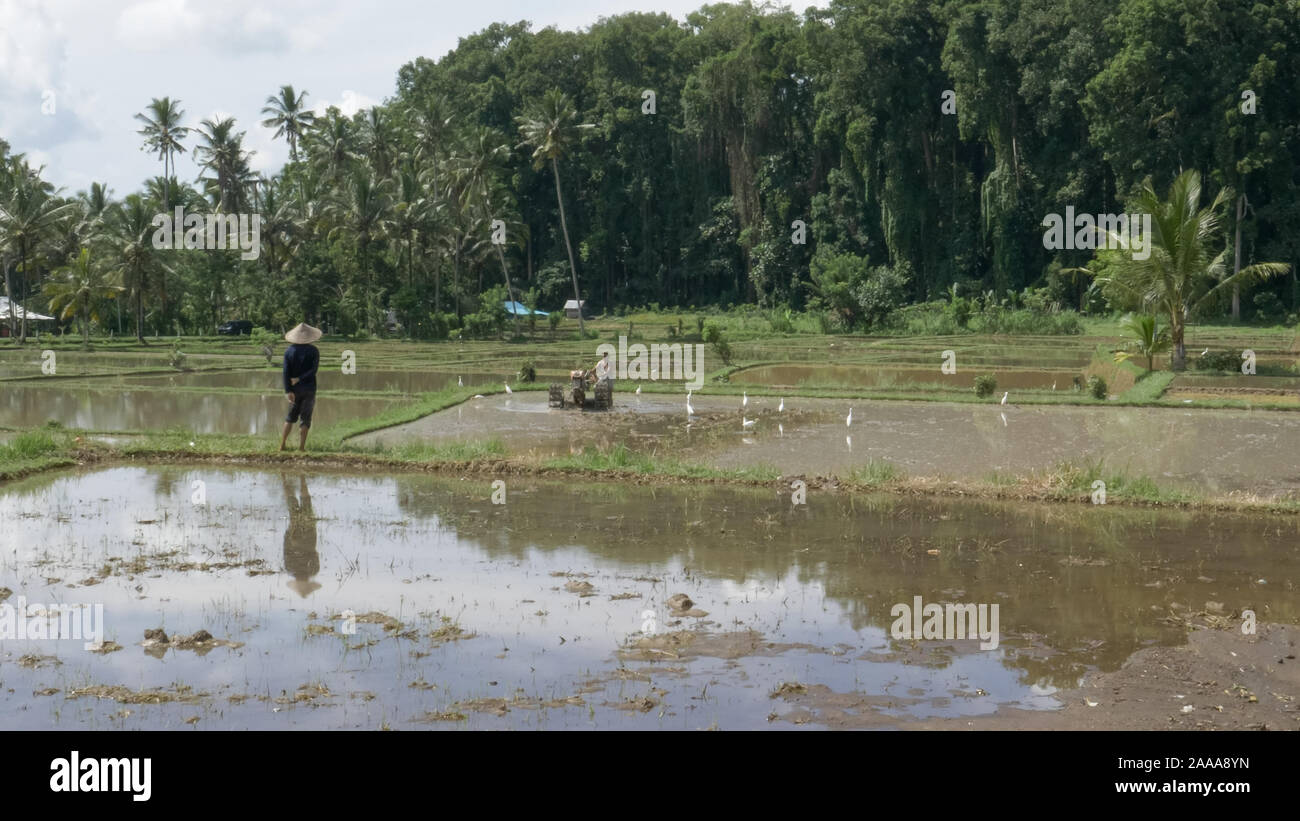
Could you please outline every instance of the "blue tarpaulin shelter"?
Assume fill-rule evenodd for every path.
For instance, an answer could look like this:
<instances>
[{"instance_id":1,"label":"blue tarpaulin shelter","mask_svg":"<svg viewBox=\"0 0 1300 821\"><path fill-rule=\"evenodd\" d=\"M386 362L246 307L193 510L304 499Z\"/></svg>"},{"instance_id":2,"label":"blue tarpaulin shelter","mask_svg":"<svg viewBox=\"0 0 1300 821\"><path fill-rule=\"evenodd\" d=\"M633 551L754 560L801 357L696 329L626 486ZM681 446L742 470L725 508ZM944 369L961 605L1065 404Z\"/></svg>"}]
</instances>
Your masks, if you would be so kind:
<instances>
[{"instance_id":1,"label":"blue tarpaulin shelter","mask_svg":"<svg viewBox=\"0 0 1300 821\"><path fill-rule=\"evenodd\" d=\"M539 310L531 310L520 303L513 301L507 301L503 302L506 312L513 315L526 316L530 315L548 316L548 312L544 312Z\"/></svg>"}]
</instances>

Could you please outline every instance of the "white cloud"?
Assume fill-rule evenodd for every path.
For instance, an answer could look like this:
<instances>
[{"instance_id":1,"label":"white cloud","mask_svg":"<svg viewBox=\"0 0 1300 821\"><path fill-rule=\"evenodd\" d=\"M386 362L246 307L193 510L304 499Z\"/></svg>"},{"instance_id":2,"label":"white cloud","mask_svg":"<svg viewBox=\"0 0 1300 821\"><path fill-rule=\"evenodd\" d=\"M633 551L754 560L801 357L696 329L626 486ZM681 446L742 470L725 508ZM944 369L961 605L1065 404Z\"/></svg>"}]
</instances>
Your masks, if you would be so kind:
<instances>
[{"instance_id":1,"label":"white cloud","mask_svg":"<svg viewBox=\"0 0 1300 821\"><path fill-rule=\"evenodd\" d=\"M75 137L93 133L79 113L83 95L67 81L67 36L47 9L34 0L0 0L0 136L13 144L15 151L23 151L35 143L48 148Z\"/></svg>"},{"instance_id":2,"label":"white cloud","mask_svg":"<svg viewBox=\"0 0 1300 821\"><path fill-rule=\"evenodd\" d=\"M324 114L329 106L336 106L345 117L352 117L357 111L374 106L377 101L362 93L346 89L341 92L341 98L337 101L321 100L313 107L313 112L319 116Z\"/></svg>"},{"instance_id":3,"label":"white cloud","mask_svg":"<svg viewBox=\"0 0 1300 821\"><path fill-rule=\"evenodd\" d=\"M123 45L137 51L162 51L195 37L204 24L201 15L187 6L187 0L145 0L123 10L117 20L117 34Z\"/></svg>"}]
</instances>

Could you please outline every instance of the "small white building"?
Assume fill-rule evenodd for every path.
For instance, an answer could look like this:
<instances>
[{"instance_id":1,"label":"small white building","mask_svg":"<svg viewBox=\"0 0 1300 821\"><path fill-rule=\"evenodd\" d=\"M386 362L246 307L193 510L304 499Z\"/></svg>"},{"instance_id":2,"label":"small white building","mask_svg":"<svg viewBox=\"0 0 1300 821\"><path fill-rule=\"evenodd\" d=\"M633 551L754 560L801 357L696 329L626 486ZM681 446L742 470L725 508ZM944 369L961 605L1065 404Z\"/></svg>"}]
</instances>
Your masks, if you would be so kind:
<instances>
[{"instance_id":1,"label":"small white building","mask_svg":"<svg viewBox=\"0 0 1300 821\"><path fill-rule=\"evenodd\" d=\"M585 318L585 300L579 301L575 299L569 299L564 305L564 310L566 318L575 319L579 318L580 310Z\"/></svg>"},{"instance_id":2,"label":"small white building","mask_svg":"<svg viewBox=\"0 0 1300 821\"><path fill-rule=\"evenodd\" d=\"M21 322L25 315L30 325L37 322L54 322L54 317L46 316L33 311L28 311L15 301L12 305L12 315L15 323ZM0 337L8 337L10 332L9 328L11 305L6 297L0 295Z\"/></svg>"}]
</instances>

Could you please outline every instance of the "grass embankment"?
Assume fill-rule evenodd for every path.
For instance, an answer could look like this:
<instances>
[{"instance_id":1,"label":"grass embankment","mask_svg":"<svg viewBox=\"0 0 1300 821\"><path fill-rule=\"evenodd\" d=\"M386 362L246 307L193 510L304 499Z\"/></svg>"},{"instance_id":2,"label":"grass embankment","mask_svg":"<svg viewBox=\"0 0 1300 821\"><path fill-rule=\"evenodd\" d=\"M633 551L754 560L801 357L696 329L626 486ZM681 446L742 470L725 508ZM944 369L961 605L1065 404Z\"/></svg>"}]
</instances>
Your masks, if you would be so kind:
<instances>
[{"instance_id":1,"label":"grass embankment","mask_svg":"<svg viewBox=\"0 0 1300 821\"><path fill-rule=\"evenodd\" d=\"M337 438L314 439L308 453L278 452L271 438L225 435L197 435L182 431L148 433L112 444L87 440L80 432L46 429L24 432L0 448L0 482L59 468L131 462L234 464L244 467L294 467L298 469L407 472L445 472L479 476L502 475L552 478L557 476L645 483L707 483L761 486L788 492L797 478L811 490L850 492L884 492L919 496L984 498L998 500L1169 507L1229 512L1300 513L1300 500L1275 500L1243 494L1214 495L1165 487L1150 478L1107 469L1103 463L1063 464L1053 469L1024 475L989 474L983 477L956 480L939 476L910 476L890 462L875 459L841 476L783 476L772 466L723 469L685 462L676 458L634 452L621 445L608 449L588 448L576 455L538 460L512 459L499 440L361 448L339 443Z\"/></svg>"},{"instance_id":2,"label":"grass embankment","mask_svg":"<svg viewBox=\"0 0 1300 821\"><path fill-rule=\"evenodd\" d=\"M45 470L78 464L76 457L70 453L67 444L49 433L41 431L32 431L19 434L6 444L0 444L0 481L18 478Z\"/></svg>"}]
</instances>

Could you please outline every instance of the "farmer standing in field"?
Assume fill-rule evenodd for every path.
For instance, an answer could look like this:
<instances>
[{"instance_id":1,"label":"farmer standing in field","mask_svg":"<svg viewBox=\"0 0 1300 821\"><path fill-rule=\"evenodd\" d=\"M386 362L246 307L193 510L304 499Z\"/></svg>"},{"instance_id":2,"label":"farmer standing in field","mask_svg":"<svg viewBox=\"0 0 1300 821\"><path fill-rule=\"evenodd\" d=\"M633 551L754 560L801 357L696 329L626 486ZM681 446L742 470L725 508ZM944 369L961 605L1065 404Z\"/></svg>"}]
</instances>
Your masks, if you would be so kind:
<instances>
[{"instance_id":1,"label":"farmer standing in field","mask_svg":"<svg viewBox=\"0 0 1300 821\"><path fill-rule=\"evenodd\" d=\"M316 400L316 374L319 363L319 351L312 343L320 339L323 332L302 322L285 335L285 340L291 343L283 356L283 381L286 399L291 405L283 427L280 451L284 450L287 439L294 423L300 422L300 451L304 451Z\"/></svg>"}]
</instances>

